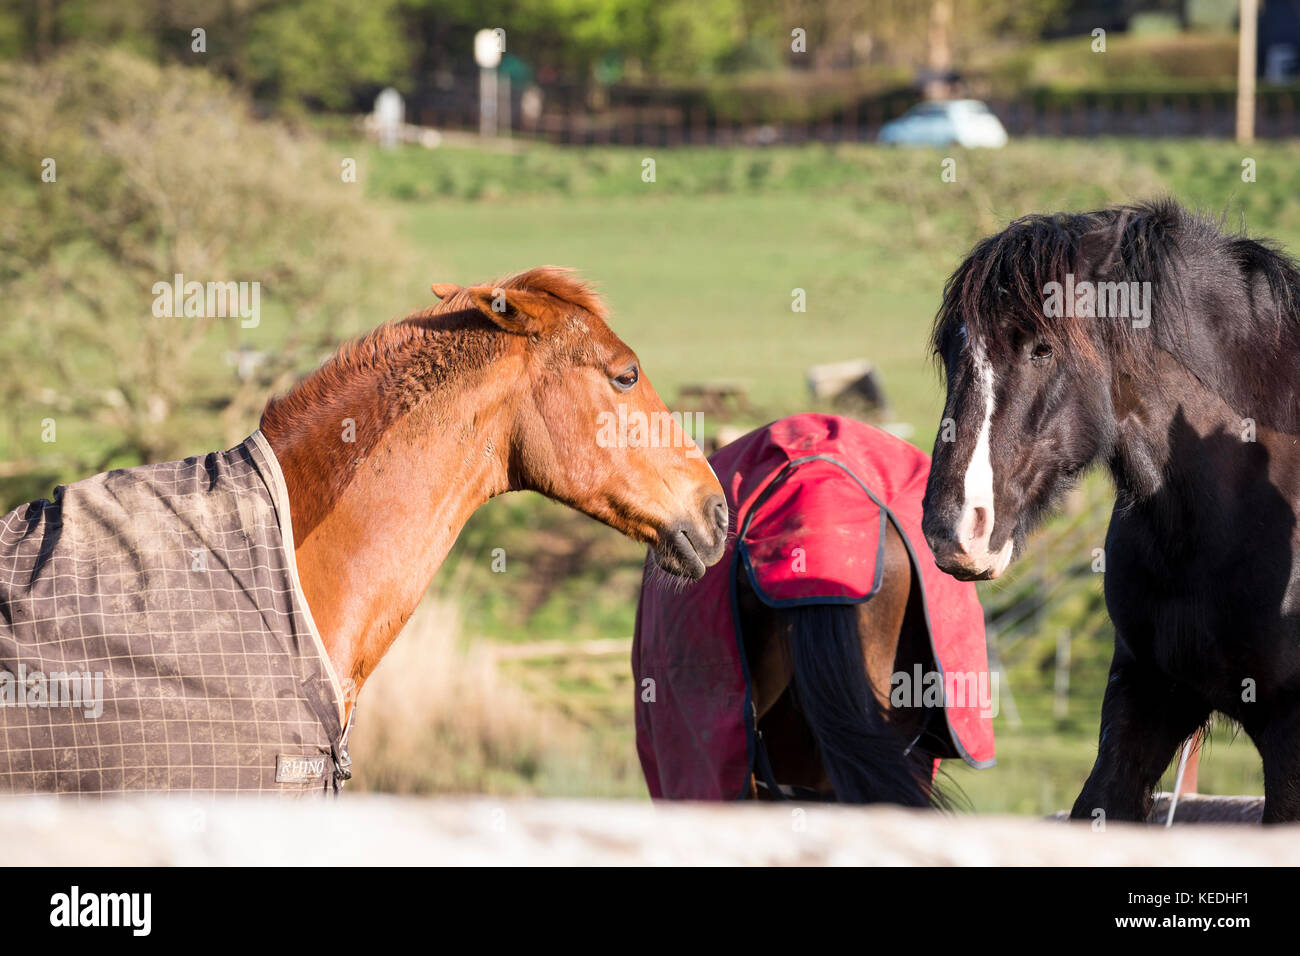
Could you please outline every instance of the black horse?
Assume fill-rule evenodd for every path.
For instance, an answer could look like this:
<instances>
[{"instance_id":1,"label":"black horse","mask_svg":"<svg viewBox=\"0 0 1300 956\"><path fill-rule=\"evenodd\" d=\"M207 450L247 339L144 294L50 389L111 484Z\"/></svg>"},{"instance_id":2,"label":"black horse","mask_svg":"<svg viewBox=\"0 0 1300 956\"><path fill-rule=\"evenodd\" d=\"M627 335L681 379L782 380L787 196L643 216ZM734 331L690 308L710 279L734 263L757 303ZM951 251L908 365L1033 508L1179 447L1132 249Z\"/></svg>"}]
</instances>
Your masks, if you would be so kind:
<instances>
[{"instance_id":1,"label":"black horse","mask_svg":"<svg viewBox=\"0 0 1300 956\"><path fill-rule=\"evenodd\" d=\"M1026 534L1076 478L1096 461L1108 466L1118 492L1105 549L1105 595L1117 636L1102 712L1098 757L1071 816L1145 820L1155 785L1180 744L1219 711L1241 723L1262 755L1266 788L1265 822L1300 820L1300 395L1300 270L1276 245L1232 234L1168 200L1083 214L1025 217L978 244L947 282L932 344L947 373L947 400L924 502L924 531L941 568L962 579L996 578L1022 550Z\"/></svg>"}]
</instances>

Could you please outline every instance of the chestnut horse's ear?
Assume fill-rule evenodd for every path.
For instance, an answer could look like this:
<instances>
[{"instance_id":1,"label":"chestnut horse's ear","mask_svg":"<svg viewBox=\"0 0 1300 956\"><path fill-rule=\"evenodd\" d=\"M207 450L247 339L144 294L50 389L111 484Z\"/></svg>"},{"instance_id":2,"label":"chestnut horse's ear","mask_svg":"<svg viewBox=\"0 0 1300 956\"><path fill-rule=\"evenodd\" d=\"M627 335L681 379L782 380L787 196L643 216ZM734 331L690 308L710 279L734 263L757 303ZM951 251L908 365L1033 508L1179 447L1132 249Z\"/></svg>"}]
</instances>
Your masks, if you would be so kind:
<instances>
[{"instance_id":1,"label":"chestnut horse's ear","mask_svg":"<svg viewBox=\"0 0 1300 956\"><path fill-rule=\"evenodd\" d=\"M459 291L460 287L454 284L442 283L435 283L430 287L434 294L440 299L447 299L452 295Z\"/></svg>"},{"instance_id":2,"label":"chestnut horse's ear","mask_svg":"<svg viewBox=\"0 0 1300 956\"><path fill-rule=\"evenodd\" d=\"M543 334L552 328L563 318L564 310L561 302L547 293L517 289L503 289L498 287L478 286L467 290L480 311L505 331L516 334L531 335Z\"/></svg>"}]
</instances>

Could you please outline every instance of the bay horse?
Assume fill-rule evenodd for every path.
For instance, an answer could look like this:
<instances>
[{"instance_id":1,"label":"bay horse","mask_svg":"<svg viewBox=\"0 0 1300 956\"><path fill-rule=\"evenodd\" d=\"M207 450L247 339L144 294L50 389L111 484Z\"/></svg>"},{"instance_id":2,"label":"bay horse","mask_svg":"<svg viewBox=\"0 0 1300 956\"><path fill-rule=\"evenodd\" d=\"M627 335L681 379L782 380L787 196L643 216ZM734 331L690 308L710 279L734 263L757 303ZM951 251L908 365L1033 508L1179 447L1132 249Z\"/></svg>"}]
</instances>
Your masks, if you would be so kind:
<instances>
[{"instance_id":1,"label":"bay horse","mask_svg":"<svg viewBox=\"0 0 1300 956\"><path fill-rule=\"evenodd\" d=\"M754 713L763 753L750 795L757 799L803 798L826 802L861 803L887 802L915 808L942 804L942 798L929 779L941 746L931 722L933 711L914 707L891 707L892 675L909 672L915 662L932 672L934 664L911 560L897 529L890 525L885 533L883 583L871 600L857 604L819 603L773 608L761 600L743 567L735 568L738 619L752 691Z\"/></svg>"},{"instance_id":2,"label":"bay horse","mask_svg":"<svg viewBox=\"0 0 1300 956\"><path fill-rule=\"evenodd\" d=\"M1300 398L1300 270L1275 244L1232 233L1168 199L1086 213L1026 216L978 243L947 281L931 343L946 373L947 397L924 504L924 533L941 568L964 580L997 578L1023 550L1026 535L1078 477L1096 463L1107 467L1116 488L1116 501L1105 543L1105 598L1115 629L1115 646L1103 702L1097 760L1072 810L1073 818L1147 819L1155 785L1177 749L1218 711L1241 724L1260 751L1266 781L1265 822L1300 821Z\"/></svg>"},{"instance_id":3,"label":"bay horse","mask_svg":"<svg viewBox=\"0 0 1300 956\"><path fill-rule=\"evenodd\" d=\"M693 584L665 583L652 565L644 574L633 648L638 753L652 797L675 799L807 799L853 803L885 802L918 807L945 803L932 784L939 757L961 757L978 768L993 764L992 713L982 614L973 586L940 573L921 535L921 501L930 462L924 452L886 432L841 416L807 413L781 419L738 438L711 456L737 524L722 559Z\"/></svg>"},{"instance_id":4,"label":"bay horse","mask_svg":"<svg viewBox=\"0 0 1300 956\"><path fill-rule=\"evenodd\" d=\"M542 267L477 286L433 285L442 302L350 343L263 412L260 425L283 470L290 497L295 550L302 587L334 669L354 699L417 605L470 514L494 496L516 490L533 490L589 515L652 548L658 567L670 575L697 579L723 552L728 518L718 480L645 376L635 353L609 329L602 299L566 269ZM601 422L619 416L620 406L626 419L650 422L652 432L602 438Z\"/></svg>"}]
</instances>

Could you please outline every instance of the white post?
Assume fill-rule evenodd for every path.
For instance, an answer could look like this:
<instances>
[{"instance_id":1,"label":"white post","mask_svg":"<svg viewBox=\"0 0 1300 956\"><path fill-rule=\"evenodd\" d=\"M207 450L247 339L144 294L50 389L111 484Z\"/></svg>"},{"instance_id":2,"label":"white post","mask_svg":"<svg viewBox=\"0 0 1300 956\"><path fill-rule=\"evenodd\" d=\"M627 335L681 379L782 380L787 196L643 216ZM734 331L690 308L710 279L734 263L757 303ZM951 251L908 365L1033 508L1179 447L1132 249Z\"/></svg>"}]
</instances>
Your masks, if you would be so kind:
<instances>
[{"instance_id":1,"label":"white post","mask_svg":"<svg viewBox=\"0 0 1300 956\"><path fill-rule=\"evenodd\" d=\"M501 60L504 33L494 30L484 29L477 32L474 39L474 51L475 59L480 68L480 134L485 137L496 136L498 109L498 95L497 68Z\"/></svg>"},{"instance_id":2,"label":"white post","mask_svg":"<svg viewBox=\"0 0 1300 956\"><path fill-rule=\"evenodd\" d=\"M496 135L497 107L497 76L495 68L480 68L480 135L484 137L491 137Z\"/></svg>"},{"instance_id":3,"label":"white post","mask_svg":"<svg viewBox=\"0 0 1300 956\"><path fill-rule=\"evenodd\" d=\"M1237 141L1243 145L1253 142L1255 129L1255 85L1257 54L1257 26L1258 0L1240 0L1239 33L1238 92L1237 102L1236 133Z\"/></svg>"},{"instance_id":4,"label":"white post","mask_svg":"<svg viewBox=\"0 0 1300 956\"><path fill-rule=\"evenodd\" d=\"M379 142L382 148L393 148L399 143L405 119L404 102L399 92L391 87L387 87L377 96L373 111L378 132Z\"/></svg>"}]
</instances>

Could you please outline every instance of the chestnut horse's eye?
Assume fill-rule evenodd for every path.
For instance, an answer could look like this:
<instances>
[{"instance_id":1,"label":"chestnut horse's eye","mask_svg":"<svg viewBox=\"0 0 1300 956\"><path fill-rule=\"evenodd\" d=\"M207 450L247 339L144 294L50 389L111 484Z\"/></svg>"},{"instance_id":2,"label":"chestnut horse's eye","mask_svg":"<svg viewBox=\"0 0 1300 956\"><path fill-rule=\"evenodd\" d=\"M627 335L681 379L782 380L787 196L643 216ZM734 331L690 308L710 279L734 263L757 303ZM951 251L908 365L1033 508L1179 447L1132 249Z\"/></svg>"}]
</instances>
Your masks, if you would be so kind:
<instances>
[{"instance_id":1,"label":"chestnut horse's eye","mask_svg":"<svg viewBox=\"0 0 1300 956\"><path fill-rule=\"evenodd\" d=\"M613 384L621 390L625 391L629 390L637 383L639 376L638 368L634 365L624 373L612 379Z\"/></svg>"},{"instance_id":2,"label":"chestnut horse's eye","mask_svg":"<svg viewBox=\"0 0 1300 956\"><path fill-rule=\"evenodd\" d=\"M1032 361L1040 362L1052 356L1054 351L1049 344L1039 342L1034 348L1031 354Z\"/></svg>"}]
</instances>

